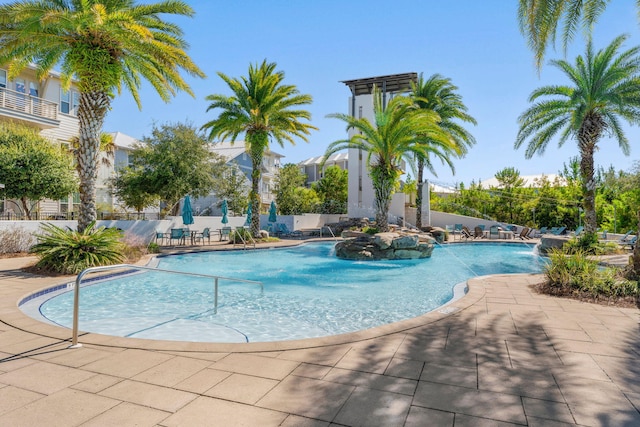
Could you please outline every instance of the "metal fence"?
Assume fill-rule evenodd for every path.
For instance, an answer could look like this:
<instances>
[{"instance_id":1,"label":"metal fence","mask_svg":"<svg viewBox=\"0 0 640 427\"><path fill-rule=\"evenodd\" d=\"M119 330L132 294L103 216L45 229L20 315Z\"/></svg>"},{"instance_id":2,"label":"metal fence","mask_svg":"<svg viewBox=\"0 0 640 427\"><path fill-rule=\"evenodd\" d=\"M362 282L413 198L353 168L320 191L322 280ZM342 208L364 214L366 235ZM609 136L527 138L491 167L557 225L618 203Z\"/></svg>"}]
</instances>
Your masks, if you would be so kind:
<instances>
[{"instance_id":1,"label":"metal fence","mask_svg":"<svg viewBox=\"0 0 640 427\"><path fill-rule=\"evenodd\" d=\"M18 213L7 211L0 213L0 220L12 221L31 220L46 220L50 221L61 220L78 220L78 212L60 212L38 211L32 212L30 219L23 213ZM157 220L161 219L159 213L138 213L116 212L98 212L97 219L102 220Z\"/></svg>"}]
</instances>

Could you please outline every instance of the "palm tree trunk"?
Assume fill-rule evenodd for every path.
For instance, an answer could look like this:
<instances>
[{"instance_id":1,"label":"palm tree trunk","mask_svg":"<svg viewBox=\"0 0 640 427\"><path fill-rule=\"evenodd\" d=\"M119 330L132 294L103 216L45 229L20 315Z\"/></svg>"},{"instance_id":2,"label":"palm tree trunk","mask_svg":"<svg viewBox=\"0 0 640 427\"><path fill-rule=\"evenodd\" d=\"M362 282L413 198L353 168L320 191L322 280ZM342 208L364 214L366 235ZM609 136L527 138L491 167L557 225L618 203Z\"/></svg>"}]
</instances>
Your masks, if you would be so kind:
<instances>
[{"instance_id":1,"label":"palm tree trunk","mask_svg":"<svg viewBox=\"0 0 640 427\"><path fill-rule=\"evenodd\" d=\"M389 230L388 221L388 214L390 206L392 193L394 186L395 180L393 176L378 168L377 174L373 171L372 175L377 175L375 180L373 178L373 185L375 193L376 221L377 227L380 232L386 232Z\"/></svg>"},{"instance_id":2,"label":"palm tree trunk","mask_svg":"<svg viewBox=\"0 0 640 427\"><path fill-rule=\"evenodd\" d=\"M585 231L588 233L596 233L597 229L597 220L595 206L595 192L594 163L594 153L597 141L604 128L604 122L598 115L592 115L586 118L578 133L579 148L581 157L580 166L580 171L582 179L583 199L583 205L585 213Z\"/></svg>"},{"instance_id":3,"label":"palm tree trunk","mask_svg":"<svg viewBox=\"0 0 640 427\"><path fill-rule=\"evenodd\" d=\"M640 277L640 244L636 239L636 243L634 247L633 254L632 262L633 266L633 270L636 276L636 277ZM636 235L640 237L640 209L638 209L638 226Z\"/></svg>"},{"instance_id":4,"label":"palm tree trunk","mask_svg":"<svg viewBox=\"0 0 640 427\"><path fill-rule=\"evenodd\" d=\"M78 220L78 231L82 232L90 223L96 220L96 185L100 147L100 136L105 116L110 106L111 99L107 93L99 91L97 92L81 92L78 110L79 128L79 147L77 151L78 173L80 181L80 208Z\"/></svg>"},{"instance_id":5,"label":"palm tree trunk","mask_svg":"<svg viewBox=\"0 0 640 427\"><path fill-rule=\"evenodd\" d=\"M416 226L418 229L422 229L422 212L423 196L422 198L423 190L423 179L424 159L419 156L417 164L417 184L416 205L417 209L416 214Z\"/></svg>"},{"instance_id":6,"label":"palm tree trunk","mask_svg":"<svg viewBox=\"0 0 640 427\"><path fill-rule=\"evenodd\" d=\"M261 169L264 152L267 145L268 139L267 134L263 135L254 135L250 140L250 155L252 162L252 172L251 176L252 180L252 187L249 196L250 203L252 208L252 213L250 230L253 237L259 237L260 213L260 208L259 187L262 173Z\"/></svg>"}]
</instances>

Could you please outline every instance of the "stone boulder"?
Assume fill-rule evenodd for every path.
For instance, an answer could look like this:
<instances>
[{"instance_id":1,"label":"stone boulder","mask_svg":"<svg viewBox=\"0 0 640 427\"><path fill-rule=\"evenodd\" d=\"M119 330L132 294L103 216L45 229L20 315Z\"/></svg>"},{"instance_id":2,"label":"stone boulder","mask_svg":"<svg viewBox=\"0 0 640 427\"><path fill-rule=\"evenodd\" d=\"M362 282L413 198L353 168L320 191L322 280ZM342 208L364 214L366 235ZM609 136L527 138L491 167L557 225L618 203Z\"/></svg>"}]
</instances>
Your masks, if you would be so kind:
<instances>
[{"instance_id":1,"label":"stone boulder","mask_svg":"<svg viewBox=\"0 0 640 427\"><path fill-rule=\"evenodd\" d=\"M336 246L336 256L342 259L355 260L382 260L413 259L426 258L431 256L434 247L434 243L433 239L425 235L419 235L417 234L409 235L388 232L390 233L379 233L373 236L364 234L339 242Z\"/></svg>"},{"instance_id":2,"label":"stone boulder","mask_svg":"<svg viewBox=\"0 0 640 427\"><path fill-rule=\"evenodd\" d=\"M571 238L567 236L553 235L545 235L541 237L540 244L538 248L540 255L546 255L549 250L553 248L562 248L565 243Z\"/></svg>"}]
</instances>

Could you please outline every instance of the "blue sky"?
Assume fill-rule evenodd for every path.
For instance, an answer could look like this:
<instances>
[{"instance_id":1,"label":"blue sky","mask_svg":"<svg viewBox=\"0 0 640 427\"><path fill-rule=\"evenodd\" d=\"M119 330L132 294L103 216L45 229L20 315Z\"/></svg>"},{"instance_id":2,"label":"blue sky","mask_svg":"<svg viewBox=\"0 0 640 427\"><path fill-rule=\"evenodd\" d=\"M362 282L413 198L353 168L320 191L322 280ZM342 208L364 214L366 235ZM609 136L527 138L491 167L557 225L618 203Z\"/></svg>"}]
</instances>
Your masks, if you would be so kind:
<instances>
[{"instance_id":1,"label":"blue sky","mask_svg":"<svg viewBox=\"0 0 640 427\"><path fill-rule=\"evenodd\" d=\"M185 38L190 44L189 54L207 75L206 79L188 79L197 97L180 94L167 105L146 84L141 92L143 108L139 112L128 92L116 98L105 124L105 131L119 131L138 138L149 134L153 123L190 122L198 126L215 117L216 111L206 112L205 96L214 93L229 94L228 88L215 72L220 71L232 77L247 75L248 64L268 59L286 73L285 82L312 96L312 124L320 129L310 135L310 142L271 148L285 156L284 161L293 163L322 154L329 143L346 136L342 121L324 117L335 112L348 113L349 90L341 81L396 73L421 72L427 77L435 72L451 78L478 124L469 128L478 141L465 159L455 161L456 175L443 165L437 167L438 177L426 177L443 184L490 178L503 167L516 167L522 175L557 172L570 157L577 155L576 144L571 141L560 149L554 141L543 156L525 160L523 147L515 152L513 145L518 129L517 118L528 106L527 96L537 87L548 84L563 84L567 82L557 70L545 65L539 75L535 68L533 57L517 27L516 0L456 0L337 1L247 0L241 2L200 0L187 2L197 11L194 19L170 18L185 30ZM623 32L631 35L625 47L640 44L640 33L634 0L617 0L610 4L595 28L595 46L600 49ZM627 129L632 148L631 156L625 157L614 141L602 140L596 156L597 165L628 169L640 156L640 132L636 127ZM584 52L584 39L578 35L569 50L568 60ZM546 59L560 58L563 54L560 48L550 51Z\"/></svg>"}]
</instances>

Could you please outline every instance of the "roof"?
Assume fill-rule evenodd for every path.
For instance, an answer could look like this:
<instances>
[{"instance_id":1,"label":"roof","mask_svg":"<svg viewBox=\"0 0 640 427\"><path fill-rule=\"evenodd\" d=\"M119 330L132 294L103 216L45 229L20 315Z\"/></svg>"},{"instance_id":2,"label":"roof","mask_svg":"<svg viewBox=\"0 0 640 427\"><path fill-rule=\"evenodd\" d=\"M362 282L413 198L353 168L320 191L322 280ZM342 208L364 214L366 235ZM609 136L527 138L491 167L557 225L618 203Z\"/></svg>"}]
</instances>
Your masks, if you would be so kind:
<instances>
[{"instance_id":1,"label":"roof","mask_svg":"<svg viewBox=\"0 0 640 427\"><path fill-rule=\"evenodd\" d=\"M348 161L348 152L344 152L342 153L335 153L330 156L325 162L325 164L329 165L333 163L336 163L344 161ZM313 157L305 160L298 163L298 167L299 166L320 165L324 159L324 156L316 156L318 157Z\"/></svg>"},{"instance_id":2,"label":"roof","mask_svg":"<svg viewBox=\"0 0 640 427\"><path fill-rule=\"evenodd\" d=\"M401 92L409 90L411 82L417 82L417 78L418 76L416 72L411 72L409 73L397 74L351 80L341 81L349 87L353 95L358 96L358 95L371 94L374 86L382 89L386 92Z\"/></svg>"},{"instance_id":3,"label":"roof","mask_svg":"<svg viewBox=\"0 0 640 427\"><path fill-rule=\"evenodd\" d=\"M221 155L229 160L236 158L242 154L247 152L246 147L246 141L236 141L232 143L228 141L212 142L211 151ZM275 152L267 149L266 153L275 157L279 158L286 157L283 155Z\"/></svg>"},{"instance_id":4,"label":"roof","mask_svg":"<svg viewBox=\"0 0 640 427\"><path fill-rule=\"evenodd\" d=\"M556 174L538 174L536 175L521 175L520 178L524 180L523 187L536 188L540 186L538 183L542 177L546 177L547 180L552 183L558 178L563 185L565 183L565 179ZM501 185L498 180L494 177L480 182L481 186L486 189L493 187L499 188Z\"/></svg>"},{"instance_id":5,"label":"roof","mask_svg":"<svg viewBox=\"0 0 640 427\"><path fill-rule=\"evenodd\" d=\"M112 132L108 134L112 136L114 145L118 148L133 149L136 144L141 142L136 139L130 136L120 132Z\"/></svg>"}]
</instances>

